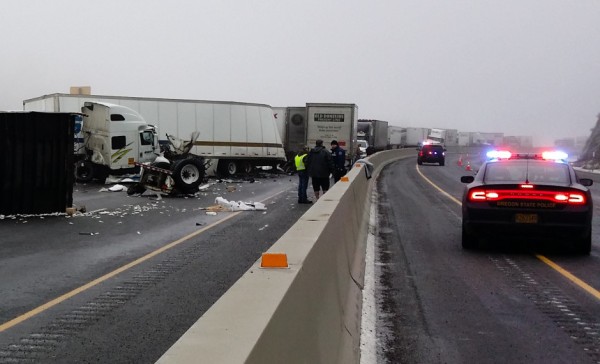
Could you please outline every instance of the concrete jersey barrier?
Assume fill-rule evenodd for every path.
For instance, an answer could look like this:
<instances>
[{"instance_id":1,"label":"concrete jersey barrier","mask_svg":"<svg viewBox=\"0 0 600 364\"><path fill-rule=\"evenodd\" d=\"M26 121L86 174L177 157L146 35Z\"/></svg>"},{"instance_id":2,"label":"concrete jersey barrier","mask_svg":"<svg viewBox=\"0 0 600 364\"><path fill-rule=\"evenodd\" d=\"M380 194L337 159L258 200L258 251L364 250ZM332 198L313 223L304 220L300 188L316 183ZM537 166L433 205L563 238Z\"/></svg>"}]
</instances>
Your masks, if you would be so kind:
<instances>
[{"instance_id":1,"label":"concrete jersey barrier","mask_svg":"<svg viewBox=\"0 0 600 364\"><path fill-rule=\"evenodd\" d=\"M357 164L347 173L348 181L339 181L311 207L267 252L287 254L289 269L260 268L260 259L158 360L159 364L190 363L358 363L360 359L360 327L365 254L372 189L375 178L367 179L364 164ZM403 149L377 153L366 159L375 166L372 176L376 178L382 167L393 161L416 155L414 150Z\"/></svg>"}]
</instances>

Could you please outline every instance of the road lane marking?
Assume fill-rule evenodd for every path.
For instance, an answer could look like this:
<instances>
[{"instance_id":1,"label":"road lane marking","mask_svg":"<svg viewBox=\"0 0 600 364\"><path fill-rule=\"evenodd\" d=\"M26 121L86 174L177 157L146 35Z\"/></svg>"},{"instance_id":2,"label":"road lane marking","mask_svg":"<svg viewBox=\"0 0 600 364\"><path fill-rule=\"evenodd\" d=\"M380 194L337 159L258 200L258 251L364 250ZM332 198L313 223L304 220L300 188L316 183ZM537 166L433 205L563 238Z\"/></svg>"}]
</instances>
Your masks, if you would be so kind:
<instances>
[{"instance_id":1,"label":"road lane marking","mask_svg":"<svg viewBox=\"0 0 600 364\"><path fill-rule=\"evenodd\" d=\"M15 318L0 325L0 333L23 322L66 300L75 296L95 286L156 256L222 223L238 215L244 211L231 212L232 213L224 218L174 241L135 260L117 269L87 283L42 305L35 308ZM283 190L264 199L259 202L263 202L289 190Z\"/></svg>"},{"instance_id":2,"label":"road lane marking","mask_svg":"<svg viewBox=\"0 0 600 364\"><path fill-rule=\"evenodd\" d=\"M544 256L539 254L534 254L538 259L556 271L564 277L584 290L599 300L600 300L600 291L594 288L585 282L557 264L548 258ZM419 175L431 185L440 192L451 200L456 203L460 206L462 206L462 202L449 194L433 182L422 173L416 164L416 169Z\"/></svg>"},{"instance_id":3,"label":"road lane marking","mask_svg":"<svg viewBox=\"0 0 600 364\"><path fill-rule=\"evenodd\" d=\"M459 205L462 205L461 201L457 199L439 187L423 174L420 170L418 166L419 165L416 165L416 169L420 176L436 189L441 193Z\"/></svg>"},{"instance_id":4,"label":"road lane marking","mask_svg":"<svg viewBox=\"0 0 600 364\"><path fill-rule=\"evenodd\" d=\"M574 275L558 265L546 257L541 255L536 254L536 257L543 262L577 285L592 295L600 301L600 292L583 281Z\"/></svg>"}]
</instances>

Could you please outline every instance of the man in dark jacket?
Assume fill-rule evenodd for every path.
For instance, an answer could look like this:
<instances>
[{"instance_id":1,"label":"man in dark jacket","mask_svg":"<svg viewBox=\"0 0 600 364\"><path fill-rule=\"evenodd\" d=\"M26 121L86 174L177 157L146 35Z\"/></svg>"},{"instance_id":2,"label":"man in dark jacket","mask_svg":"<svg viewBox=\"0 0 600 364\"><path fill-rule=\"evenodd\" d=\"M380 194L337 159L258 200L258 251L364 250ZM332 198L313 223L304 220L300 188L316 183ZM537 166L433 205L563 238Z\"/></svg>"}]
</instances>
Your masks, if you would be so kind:
<instances>
[{"instance_id":1,"label":"man in dark jacket","mask_svg":"<svg viewBox=\"0 0 600 364\"><path fill-rule=\"evenodd\" d=\"M334 183L340 180L341 177L345 175L347 171L345 166L346 160L346 151L339 146L337 140L331 140L331 152L333 160L334 166L333 175Z\"/></svg>"},{"instance_id":2,"label":"man in dark jacket","mask_svg":"<svg viewBox=\"0 0 600 364\"><path fill-rule=\"evenodd\" d=\"M316 199L319 199L321 190L322 190L323 194L329 189L330 183L330 175L333 171L333 162L331 154L323 145L323 140L316 140L316 146L309 152L307 160L307 166L308 174L312 180L312 184Z\"/></svg>"}]
</instances>

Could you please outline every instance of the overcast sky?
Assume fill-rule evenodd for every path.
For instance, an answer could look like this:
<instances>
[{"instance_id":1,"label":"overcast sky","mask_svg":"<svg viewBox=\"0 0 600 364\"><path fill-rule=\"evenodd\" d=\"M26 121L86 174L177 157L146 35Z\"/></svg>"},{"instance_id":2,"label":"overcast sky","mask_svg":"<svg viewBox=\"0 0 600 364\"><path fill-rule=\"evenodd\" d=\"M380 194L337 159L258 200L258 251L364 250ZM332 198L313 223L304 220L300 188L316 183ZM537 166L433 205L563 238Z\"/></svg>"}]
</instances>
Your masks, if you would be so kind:
<instances>
[{"instance_id":1,"label":"overcast sky","mask_svg":"<svg viewBox=\"0 0 600 364\"><path fill-rule=\"evenodd\" d=\"M22 109L22 100L52 93L68 93L70 86L91 86L93 94L108 95L256 102L277 106L299 106L309 102L357 103L360 118L387 120L396 125L449 128L465 131L502 132L508 135L533 135L537 144L550 142L558 137L588 136L600 112L600 0L332 0L234 0L196 1L106 0L100 1L38 0L3 0L0 15L0 43L4 47L0 59L0 110Z\"/></svg>"}]
</instances>

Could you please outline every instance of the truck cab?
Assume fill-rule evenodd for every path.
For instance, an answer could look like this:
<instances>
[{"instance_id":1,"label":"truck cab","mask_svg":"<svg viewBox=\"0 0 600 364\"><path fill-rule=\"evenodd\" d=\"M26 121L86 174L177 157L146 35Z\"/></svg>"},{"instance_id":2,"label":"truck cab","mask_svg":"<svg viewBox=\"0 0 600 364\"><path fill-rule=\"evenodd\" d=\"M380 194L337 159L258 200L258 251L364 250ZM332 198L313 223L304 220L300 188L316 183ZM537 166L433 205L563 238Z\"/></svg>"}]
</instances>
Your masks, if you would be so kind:
<instances>
[{"instance_id":1,"label":"truck cab","mask_svg":"<svg viewBox=\"0 0 600 364\"><path fill-rule=\"evenodd\" d=\"M76 176L81 181L88 181L93 178L104 179L110 174L124 174L137 172L136 162L141 163L152 162L160 152L157 133L155 127L147 123L140 114L129 108L120 105L98 102L86 102L82 108L83 119L82 126L84 149L84 157L76 164Z\"/></svg>"}]
</instances>

